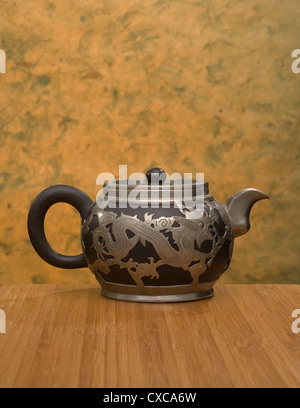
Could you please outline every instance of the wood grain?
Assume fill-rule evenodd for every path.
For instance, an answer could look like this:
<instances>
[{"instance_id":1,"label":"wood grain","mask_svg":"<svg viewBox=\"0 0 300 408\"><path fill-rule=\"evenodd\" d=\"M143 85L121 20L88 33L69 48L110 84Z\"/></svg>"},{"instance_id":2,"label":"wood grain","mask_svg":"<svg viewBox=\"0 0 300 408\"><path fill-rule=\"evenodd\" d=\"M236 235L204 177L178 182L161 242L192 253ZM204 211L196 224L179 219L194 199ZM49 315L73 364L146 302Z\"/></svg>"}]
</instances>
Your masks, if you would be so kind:
<instances>
[{"instance_id":1,"label":"wood grain","mask_svg":"<svg viewBox=\"0 0 300 408\"><path fill-rule=\"evenodd\" d=\"M0 308L6 312L6 334L0 334L0 387L300 387L300 334L294 334L291 329L293 309L300 308L300 285L216 285L214 298L188 303L164 304L143 304L117 301L101 297L99 286L91 285L4 285L0 286Z\"/></svg>"}]
</instances>

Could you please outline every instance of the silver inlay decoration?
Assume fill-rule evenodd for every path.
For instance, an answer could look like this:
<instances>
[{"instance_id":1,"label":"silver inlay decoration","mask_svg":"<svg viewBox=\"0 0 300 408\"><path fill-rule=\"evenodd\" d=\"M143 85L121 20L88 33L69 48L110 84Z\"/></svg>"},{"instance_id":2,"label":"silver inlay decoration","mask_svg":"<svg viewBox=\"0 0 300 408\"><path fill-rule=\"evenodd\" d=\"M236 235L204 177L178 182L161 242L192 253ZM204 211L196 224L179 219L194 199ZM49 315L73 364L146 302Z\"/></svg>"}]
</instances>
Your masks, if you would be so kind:
<instances>
[{"instance_id":1,"label":"silver inlay decoration","mask_svg":"<svg viewBox=\"0 0 300 408\"><path fill-rule=\"evenodd\" d=\"M90 231L92 235L93 246L97 255L96 261L91 265L87 258L87 261L92 272L99 278L99 271L105 274L110 274L110 266L117 265L121 268L125 268L139 287L145 287L142 278L147 277L158 280L159 276L157 268L163 265L181 268L188 271L192 278L192 285L198 285L199 276L204 273L212 263L219 250L226 240L233 240L232 230L227 213L222 205L214 200L205 200L206 207L210 210L195 214L189 210L181 209L184 217L177 216L153 218L153 214L148 212L144 214L144 221L140 220L137 216L130 216L123 213L119 216L112 211L102 210L95 204L89 216L84 222L82 228L83 235ZM136 262L131 258L125 261L124 260L139 241L145 246L148 241L154 248L160 259L155 262L153 258L149 257L146 263ZM201 245L206 241L210 241L211 249L201 252ZM91 231L91 223L94 216L98 217L98 226ZM220 235L218 225L222 221L224 233Z\"/></svg>"}]
</instances>

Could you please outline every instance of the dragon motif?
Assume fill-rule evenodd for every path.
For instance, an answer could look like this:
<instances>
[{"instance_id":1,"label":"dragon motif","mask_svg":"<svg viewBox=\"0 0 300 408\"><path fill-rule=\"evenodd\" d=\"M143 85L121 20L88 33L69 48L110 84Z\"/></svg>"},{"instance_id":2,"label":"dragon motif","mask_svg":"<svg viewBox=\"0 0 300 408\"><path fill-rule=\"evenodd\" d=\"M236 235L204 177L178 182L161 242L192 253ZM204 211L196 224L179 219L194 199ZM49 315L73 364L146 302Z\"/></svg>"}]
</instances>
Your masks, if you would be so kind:
<instances>
[{"instance_id":1,"label":"dragon motif","mask_svg":"<svg viewBox=\"0 0 300 408\"><path fill-rule=\"evenodd\" d=\"M153 218L153 214L145 213L143 222L136 216L130 216L123 213L119 216L111 211L102 210L95 205L88 218L84 221L82 231L83 236L90 231L92 235L92 244L98 257L93 264L89 265L95 275L100 271L105 274L109 274L111 266L116 265L127 270L138 286L144 286L142 278L147 277L158 280L159 276L158 268L163 265L181 268L188 271L192 278L192 285L197 285L199 276L204 273L213 261L219 250L227 239L232 239L232 232L226 213L218 202L214 201L207 205L209 211L203 211L199 218L190 217L183 212L185 217L178 216ZM154 258L148 257L148 263L135 262L132 258L127 259L129 253L139 241L145 246L148 241L154 248L160 259L154 262ZM93 217L97 217L97 226L91 230L91 224ZM220 233L220 221L223 225Z\"/></svg>"}]
</instances>

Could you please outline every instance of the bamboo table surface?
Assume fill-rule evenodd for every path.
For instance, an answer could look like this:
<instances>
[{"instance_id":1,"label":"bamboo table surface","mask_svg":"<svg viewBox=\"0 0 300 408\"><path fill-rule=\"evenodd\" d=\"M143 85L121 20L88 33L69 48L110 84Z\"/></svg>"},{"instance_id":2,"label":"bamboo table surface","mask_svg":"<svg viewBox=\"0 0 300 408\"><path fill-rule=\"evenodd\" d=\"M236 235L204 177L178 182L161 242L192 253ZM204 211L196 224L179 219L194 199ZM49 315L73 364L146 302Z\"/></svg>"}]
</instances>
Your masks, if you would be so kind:
<instances>
[{"instance_id":1,"label":"bamboo table surface","mask_svg":"<svg viewBox=\"0 0 300 408\"><path fill-rule=\"evenodd\" d=\"M6 333L0 333L0 387L144 387L148 388L167 387L300 387L300 334L292 332L292 310L300 308L300 285L216 285L214 298L192 302L161 304L134 303L107 299L101 296L99 286L92 285L0 285L0 308L6 313Z\"/></svg>"}]
</instances>

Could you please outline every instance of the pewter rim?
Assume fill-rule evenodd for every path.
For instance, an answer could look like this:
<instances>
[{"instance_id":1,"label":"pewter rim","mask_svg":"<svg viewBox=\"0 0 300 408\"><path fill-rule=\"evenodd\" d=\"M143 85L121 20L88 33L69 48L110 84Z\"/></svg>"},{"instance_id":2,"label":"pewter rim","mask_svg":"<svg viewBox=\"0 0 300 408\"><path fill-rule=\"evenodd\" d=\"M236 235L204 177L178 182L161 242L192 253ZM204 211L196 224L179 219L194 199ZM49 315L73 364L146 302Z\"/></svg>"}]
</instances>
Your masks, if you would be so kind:
<instances>
[{"instance_id":1,"label":"pewter rim","mask_svg":"<svg viewBox=\"0 0 300 408\"><path fill-rule=\"evenodd\" d=\"M108 282L99 276L95 276L97 280L104 291L113 293L124 294L130 296L145 296L149 297L156 296L166 296L189 295L192 293L203 293L209 291L213 287L217 280L205 282L201 282L196 285L186 284L188 285L181 285L159 286L144 286L128 285L117 283Z\"/></svg>"},{"instance_id":2,"label":"pewter rim","mask_svg":"<svg viewBox=\"0 0 300 408\"><path fill-rule=\"evenodd\" d=\"M185 187L202 187L206 190L209 186L209 182L203 179L203 182L192 179L172 179L168 181L168 179L162 184L149 183L145 177L145 180L139 181L141 180L124 180L122 179L112 180L108 182L104 182L103 186L107 188L120 189L130 190L136 187L139 187L147 190L151 189L160 190L160 191L164 189L164 187L170 188L171 191L180 189L184 190Z\"/></svg>"},{"instance_id":3,"label":"pewter rim","mask_svg":"<svg viewBox=\"0 0 300 408\"><path fill-rule=\"evenodd\" d=\"M160 208L155 206L161 205L163 209L164 208L176 207L181 208L184 204L183 200L177 201L172 200L174 199L157 199L149 198L146 200L140 198L138 199L131 199L130 204L136 204L138 208L138 206L142 206L142 208ZM115 208L115 205L126 205L122 208L127 208L129 203L127 198L121 198L117 196L115 199L105 201L108 203L107 206L109 208ZM206 201L213 201L215 197L211 194L206 194L203 196L193 196L192 199L195 200L194 203L198 202L202 203Z\"/></svg>"},{"instance_id":4,"label":"pewter rim","mask_svg":"<svg viewBox=\"0 0 300 408\"><path fill-rule=\"evenodd\" d=\"M202 292L172 295L137 295L121 293L113 292L103 289L101 291L102 296L116 300L127 301L145 303L171 303L193 301L200 300L209 298L214 296L214 288L209 289L209 290Z\"/></svg>"}]
</instances>

